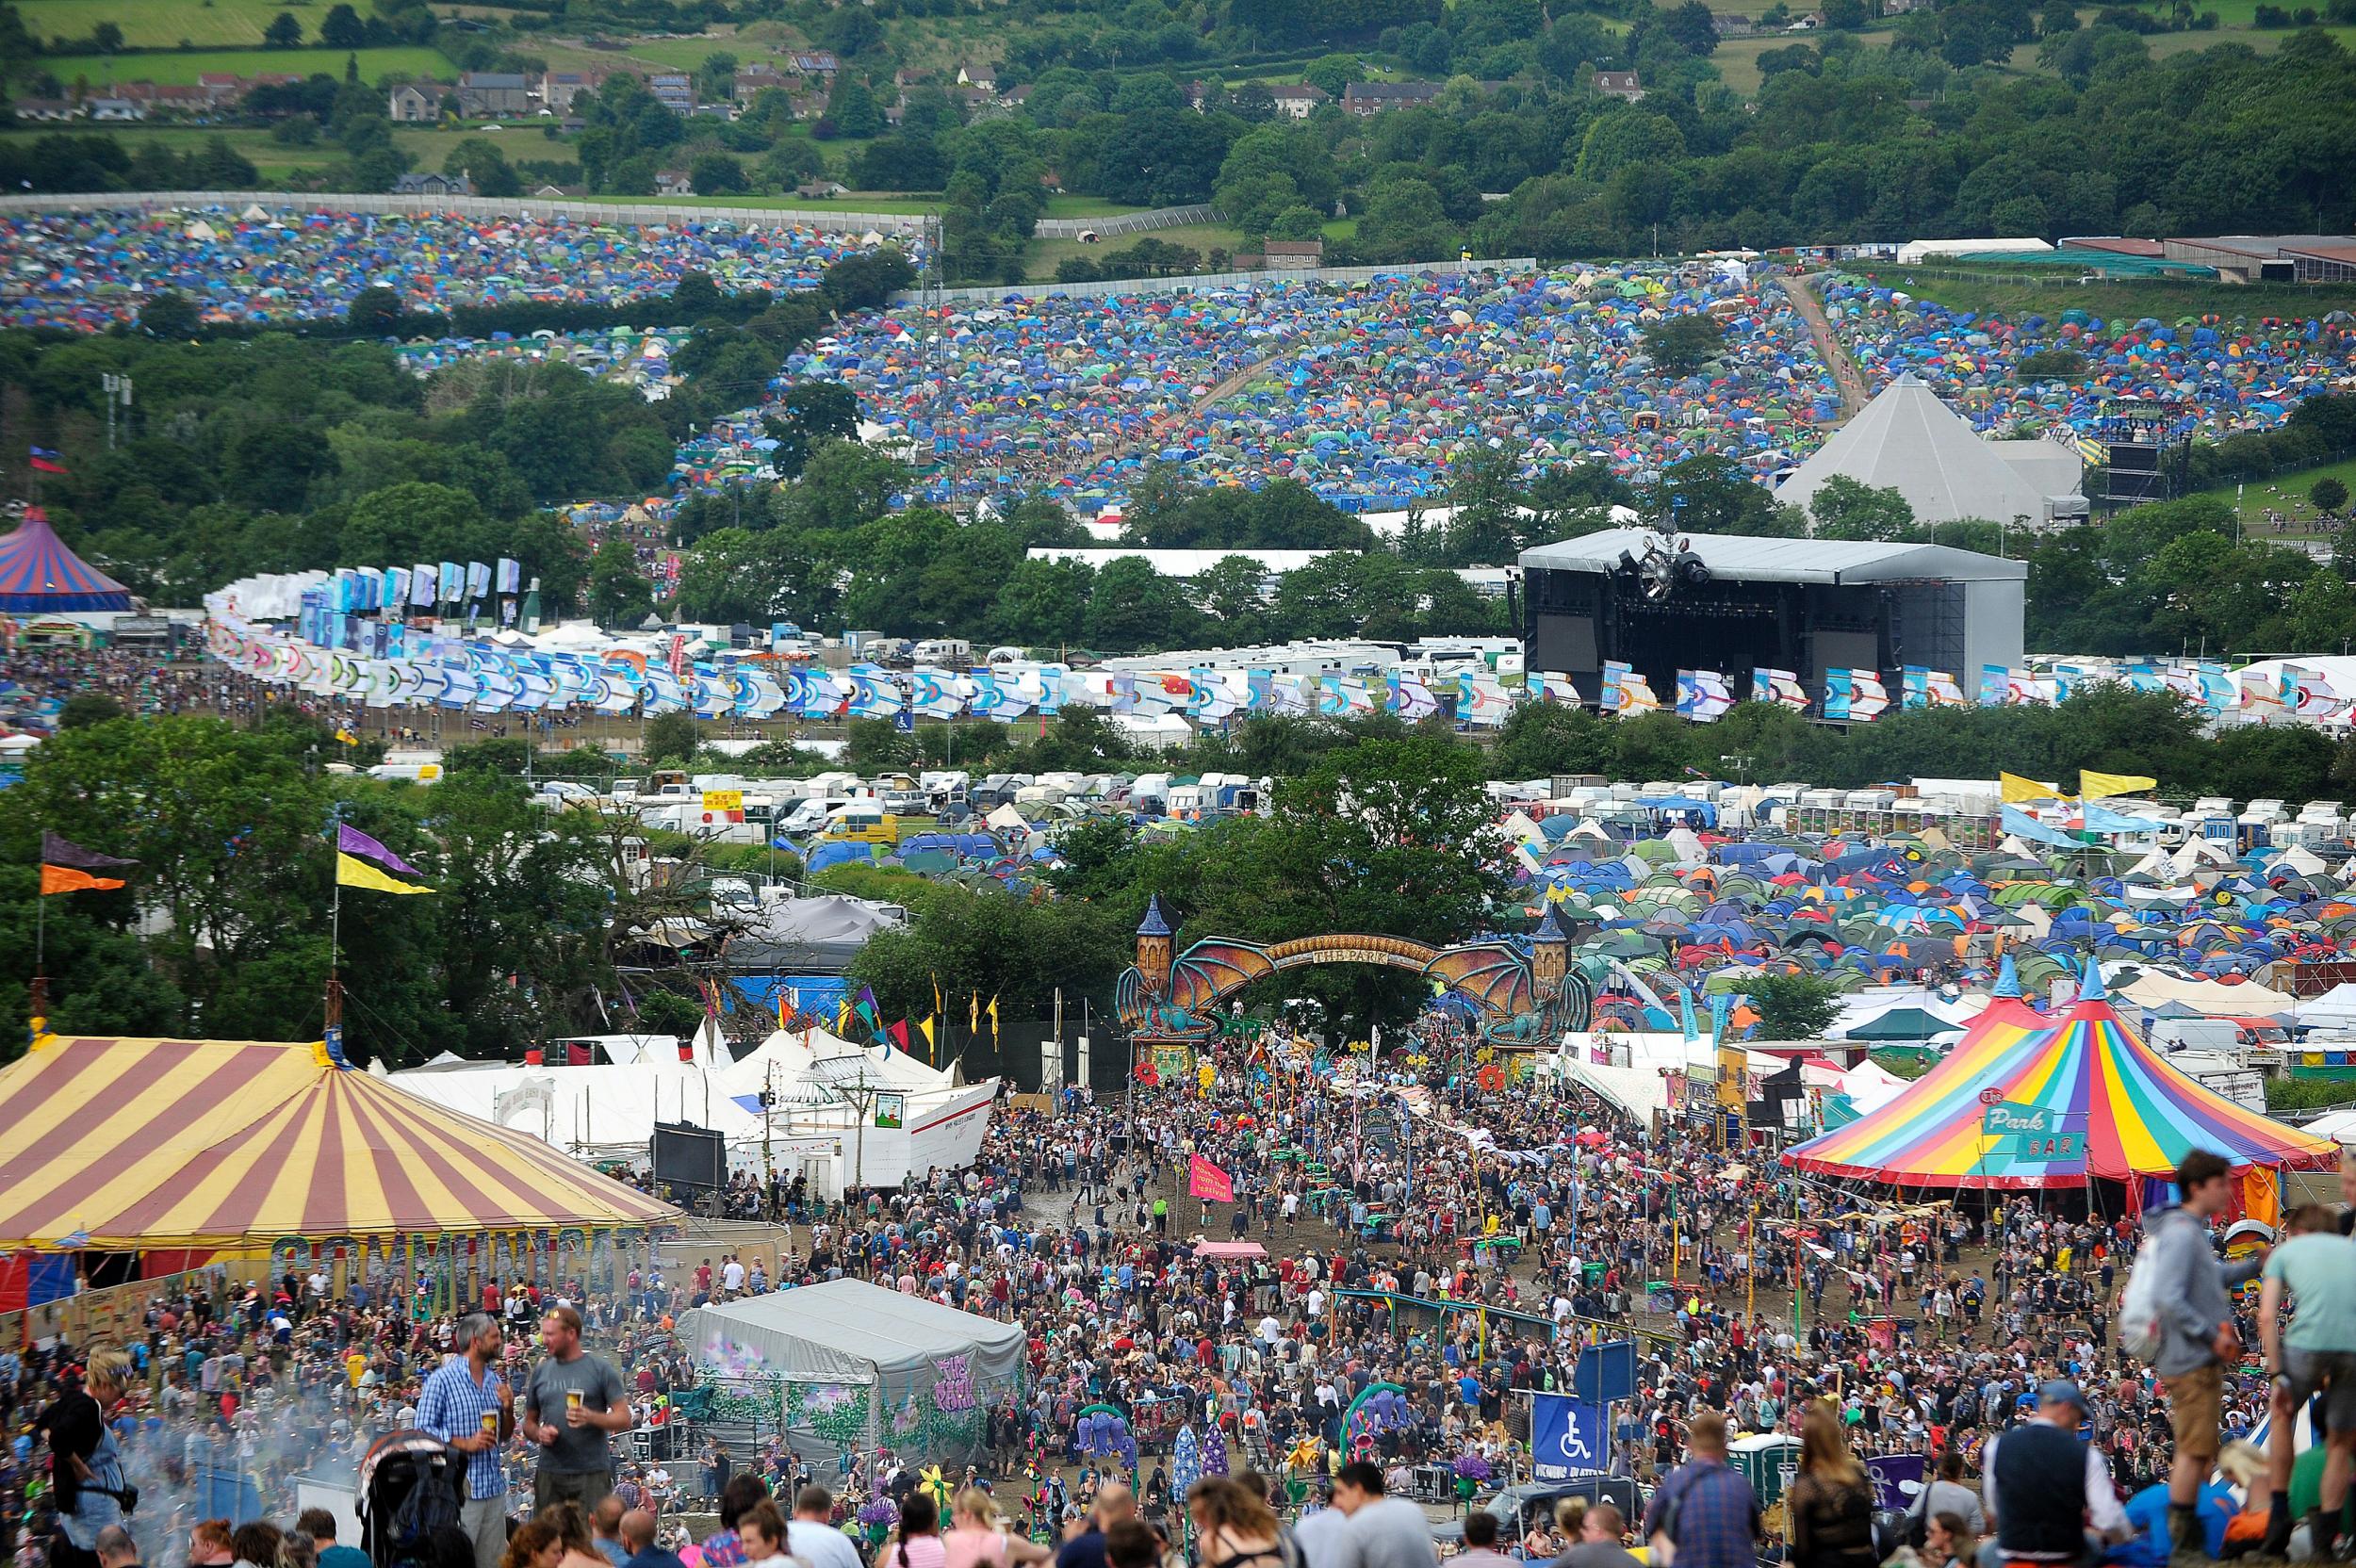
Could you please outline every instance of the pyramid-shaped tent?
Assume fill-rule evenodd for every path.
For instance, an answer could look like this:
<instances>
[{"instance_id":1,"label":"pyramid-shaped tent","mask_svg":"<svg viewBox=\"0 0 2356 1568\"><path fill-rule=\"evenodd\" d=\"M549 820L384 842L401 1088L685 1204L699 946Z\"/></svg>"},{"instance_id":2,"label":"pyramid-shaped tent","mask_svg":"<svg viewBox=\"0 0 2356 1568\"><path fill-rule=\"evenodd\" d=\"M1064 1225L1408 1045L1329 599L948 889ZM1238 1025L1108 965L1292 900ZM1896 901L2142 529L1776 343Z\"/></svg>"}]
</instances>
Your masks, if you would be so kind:
<instances>
[{"instance_id":1,"label":"pyramid-shaped tent","mask_svg":"<svg viewBox=\"0 0 2356 1568\"><path fill-rule=\"evenodd\" d=\"M21 614L121 611L131 609L129 593L123 585L80 559L57 537L41 508L28 508L20 526L0 541L0 612Z\"/></svg>"},{"instance_id":2,"label":"pyramid-shaped tent","mask_svg":"<svg viewBox=\"0 0 2356 1568\"><path fill-rule=\"evenodd\" d=\"M1806 508L1825 481L1839 474L1871 486L1896 489L1910 504L1917 523L1935 524L1968 518L2046 522L2053 514L2049 492L2020 466L2057 482L2063 476L2050 472L2055 454L2067 460L2065 449L2043 442L1996 444L1985 441L1918 376L1903 373L1785 480L1777 491L1777 500ZM2001 449L2007 445L2022 449L2023 464L2017 467Z\"/></svg>"},{"instance_id":3,"label":"pyramid-shaped tent","mask_svg":"<svg viewBox=\"0 0 2356 1568\"><path fill-rule=\"evenodd\" d=\"M2166 1177L2193 1147L2214 1150L2237 1167L2325 1168L2337 1159L2337 1146L2251 1112L2187 1077L2135 1035L2113 1008L2091 965L2087 988L2075 1006L2054 1020L2040 1020L2020 1001L1998 997L1949 1056L1909 1089L1872 1113L1788 1151L1785 1162L1813 1174L1920 1187L2017 1189L2083 1187L2090 1182ZM1988 1090L2017 1124L2036 1131L1985 1133Z\"/></svg>"}]
</instances>

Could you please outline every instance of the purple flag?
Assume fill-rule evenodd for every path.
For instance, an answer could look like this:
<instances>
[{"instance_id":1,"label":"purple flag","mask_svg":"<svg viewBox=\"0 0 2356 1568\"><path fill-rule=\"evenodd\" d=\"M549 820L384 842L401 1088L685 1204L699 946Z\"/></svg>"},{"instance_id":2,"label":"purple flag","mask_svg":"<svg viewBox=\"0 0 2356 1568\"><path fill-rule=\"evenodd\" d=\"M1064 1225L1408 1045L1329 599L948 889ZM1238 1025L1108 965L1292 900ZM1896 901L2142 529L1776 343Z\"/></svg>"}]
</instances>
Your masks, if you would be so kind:
<instances>
[{"instance_id":1,"label":"purple flag","mask_svg":"<svg viewBox=\"0 0 2356 1568\"><path fill-rule=\"evenodd\" d=\"M417 870L371 837L348 825L339 824L337 844L339 851L367 857L392 870L414 875L423 875Z\"/></svg>"},{"instance_id":2,"label":"purple flag","mask_svg":"<svg viewBox=\"0 0 2356 1568\"><path fill-rule=\"evenodd\" d=\"M53 832L44 831L42 838L42 863L92 872L107 871L137 866L139 861L113 857L84 848Z\"/></svg>"}]
</instances>

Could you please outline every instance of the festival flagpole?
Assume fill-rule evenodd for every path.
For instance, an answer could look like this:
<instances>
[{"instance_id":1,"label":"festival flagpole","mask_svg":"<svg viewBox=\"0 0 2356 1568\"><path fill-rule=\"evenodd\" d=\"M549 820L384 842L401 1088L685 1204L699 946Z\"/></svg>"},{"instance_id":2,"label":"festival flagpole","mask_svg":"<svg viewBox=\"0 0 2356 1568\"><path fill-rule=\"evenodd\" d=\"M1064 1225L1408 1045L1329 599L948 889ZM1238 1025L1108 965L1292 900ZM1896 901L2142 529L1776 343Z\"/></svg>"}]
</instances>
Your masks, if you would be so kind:
<instances>
[{"instance_id":1,"label":"festival flagpole","mask_svg":"<svg viewBox=\"0 0 2356 1568\"><path fill-rule=\"evenodd\" d=\"M340 910L342 877L334 874L338 868L334 857L340 853L340 806L330 808L328 827L332 879L330 959L323 998L323 1039L332 1059L340 1059L342 1052L341 996L339 966Z\"/></svg>"}]
</instances>

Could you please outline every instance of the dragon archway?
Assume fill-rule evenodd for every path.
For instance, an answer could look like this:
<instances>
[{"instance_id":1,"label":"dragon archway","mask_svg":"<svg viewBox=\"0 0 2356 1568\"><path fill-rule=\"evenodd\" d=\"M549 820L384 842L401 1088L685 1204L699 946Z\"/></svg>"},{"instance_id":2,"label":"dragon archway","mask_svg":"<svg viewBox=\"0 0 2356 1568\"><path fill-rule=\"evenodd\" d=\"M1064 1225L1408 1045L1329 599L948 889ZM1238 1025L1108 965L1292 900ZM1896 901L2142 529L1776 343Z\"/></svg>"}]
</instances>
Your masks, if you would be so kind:
<instances>
[{"instance_id":1,"label":"dragon archway","mask_svg":"<svg viewBox=\"0 0 2356 1568\"><path fill-rule=\"evenodd\" d=\"M1412 972L1463 996L1481 1010L1482 1038L1503 1049L1550 1049L1565 1031L1584 1030L1593 1005L1587 977L1569 962L1570 938L1550 906L1527 955L1508 941L1486 941L1442 948L1407 939L1375 935L1327 935L1270 944L1211 937L1174 954L1174 932L1156 894L1137 935L1137 963L1121 974L1115 992L1119 1021L1134 1037L1177 1042L1205 1040L1218 1031L1218 1004L1261 979L1292 969L1342 963L1364 964Z\"/></svg>"}]
</instances>

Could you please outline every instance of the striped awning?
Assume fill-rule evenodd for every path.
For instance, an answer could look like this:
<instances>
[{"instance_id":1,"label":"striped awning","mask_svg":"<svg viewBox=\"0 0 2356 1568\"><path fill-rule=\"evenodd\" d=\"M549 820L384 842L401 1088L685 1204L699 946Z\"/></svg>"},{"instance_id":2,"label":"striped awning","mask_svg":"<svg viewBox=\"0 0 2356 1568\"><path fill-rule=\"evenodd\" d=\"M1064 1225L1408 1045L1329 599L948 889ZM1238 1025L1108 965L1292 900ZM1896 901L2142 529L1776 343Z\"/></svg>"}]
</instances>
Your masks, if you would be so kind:
<instances>
[{"instance_id":1,"label":"striped awning","mask_svg":"<svg viewBox=\"0 0 2356 1568\"><path fill-rule=\"evenodd\" d=\"M0 1250L56 1250L68 1242L97 1249L206 1248L302 1239L553 1229L636 1228L678 1219L678 1210L560 1154L540 1140L432 1105L368 1073L335 1068L319 1044L54 1037L0 1071Z\"/></svg>"},{"instance_id":2,"label":"striped awning","mask_svg":"<svg viewBox=\"0 0 2356 1568\"><path fill-rule=\"evenodd\" d=\"M58 538L41 507L28 508L19 527L0 540L0 611L17 613L43 613L123 611L130 609L130 596L124 586L82 560Z\"/></svg>"}]
</instances>

